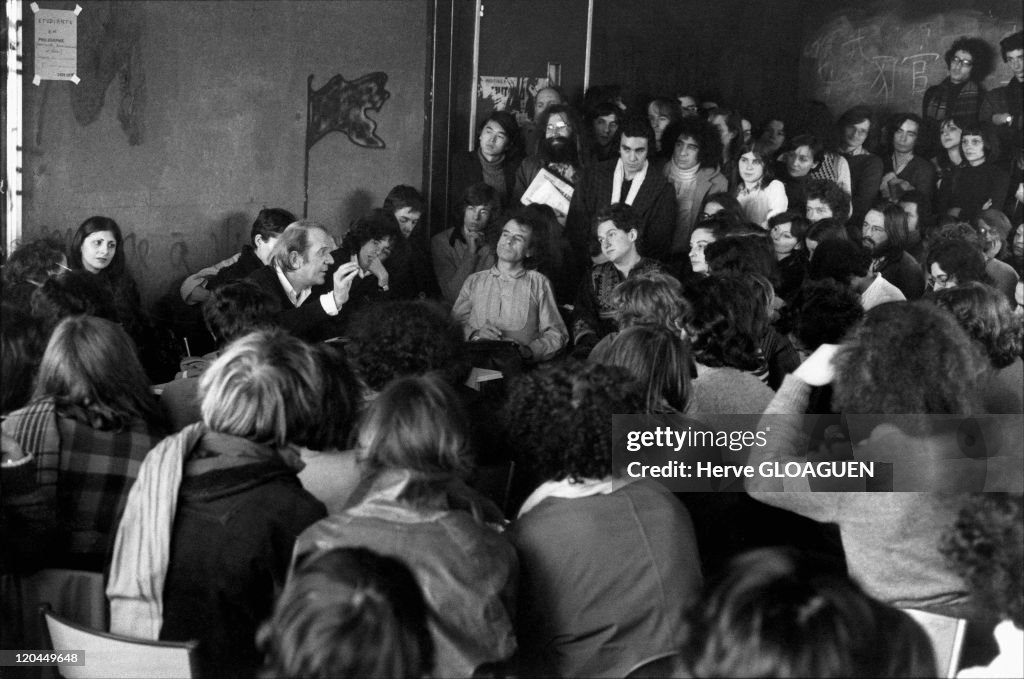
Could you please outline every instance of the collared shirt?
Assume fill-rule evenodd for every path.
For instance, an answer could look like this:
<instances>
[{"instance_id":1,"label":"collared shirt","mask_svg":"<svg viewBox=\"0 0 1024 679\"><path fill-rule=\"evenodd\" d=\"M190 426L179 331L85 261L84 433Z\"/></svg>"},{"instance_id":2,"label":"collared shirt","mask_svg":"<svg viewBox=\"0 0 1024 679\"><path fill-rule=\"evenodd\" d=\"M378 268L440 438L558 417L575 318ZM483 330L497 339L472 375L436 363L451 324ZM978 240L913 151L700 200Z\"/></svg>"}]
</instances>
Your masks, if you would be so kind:
<instances>
[{"instance_id":1,"label":"collared shirt","mask_svg":"<svg viewBox=\"0 0 1024 679\"><path fill-rule=\"evenodd\" d=\"M487 271L475 273L467 278L452 311L452 318L460 323L467 338L489 323L502 331L503 337L529 347L536 360L544 360L551 357L568 342L568 331L559 313L550 283L544 275L536 271L522 269L512 274L504 273L495 266Z\"/></svg>"},{"instance_id":2,"label":"collared shirt","mask_svg":"<svg viewBox=\"0 0 1024 679\"><path fill-rule=\"evenodd\" d=\"M301 306L311 294L313 288L307 288L299 292L295 290L279 265L275 264L274 269L280 283L283 289L294 307L297 308ZM338 314L340 310L334 299L333 290L320 296L320 303L325 312L329 315L334 316Z\"/></svg>"}]
</instances>

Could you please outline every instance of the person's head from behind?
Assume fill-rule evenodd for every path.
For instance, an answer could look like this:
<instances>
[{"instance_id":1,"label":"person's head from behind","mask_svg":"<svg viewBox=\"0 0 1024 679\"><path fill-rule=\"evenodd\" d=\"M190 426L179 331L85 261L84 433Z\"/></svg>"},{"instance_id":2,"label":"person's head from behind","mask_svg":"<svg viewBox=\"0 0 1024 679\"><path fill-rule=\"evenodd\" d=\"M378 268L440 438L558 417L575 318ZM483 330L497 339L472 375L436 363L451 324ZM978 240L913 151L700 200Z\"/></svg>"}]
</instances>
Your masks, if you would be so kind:
<instances>
[{"instance_id":1,"label":"person's head from behind","mask_svg":"<svg viewBox=\"0 0 1024 679\"><path fill-rule=\"evenodd\" d=\"M616 320L619 328L623 329L636 325L660 325L679 337L684 331L684 320L687 314L687 303L684 298L681 283L673 276L660 272L650 272L628 277L613 289L611 299L612 306L616 308Z\"/></svg>"},{"instance_id":2,"label":"person's head from behind","mask_svg":"<svg viewBox=\"0 0 1024 679\"><path fill-rule=\"evenodd\" d=\"M492 112L484 121L479 132L477 149L482 158L491 163L503 160L507 157L516 154L518 149L519 126L514 116L509 112L502 110Z\"/></svg>"},{"instance_id":3,"label":"person's head from behind","mask_svg":"<svg viewBox=\"0 0 1024 679\"><path fill-rule=\"evenodd\" d=\"M983 370L982 355L949 313L926 301L886 303L872 308L844 340L834 359L835 372L833 406L847 414L974 414L979 412L978 382Z\"/></svg>"},{"instance_id":4,"label":"person's head from behind","mask_svg":"<svg viewBox=\"0 0 1024 679\"><path fill-rule=\"evenodd\" d=\"M108 275L117 276L123 273L125 269L124 239L120 227L113 219L101 216L93 216L81 223L73 237L68 254L68 263L73 270L83 269L93 274L102 272Z\"/></svg>"},{"instance_id":5,"label":"person's head from behind","mask_svg":"<svg viewBox=\"0 0 1024 679\"><path fill-rule=\"evenodd\" d=\"M280 304L276 298L266 293L255 282L245 279L239 279L217 287L203 304L202 311L204 322L218 344L224 345L255 330L269 328L274 325L273 316L280 311Z\"/></svg>"},{"instance_id":6,"label":"person's head from behind","mask_svg":"<svg viewBox=\"0 0 1024 679\"><path fill-rule=\"evenodd\" d=\"M738 274L718 274L695 280L684 289L684 294L690 306L690 315L687 321L687 331L691 339L691 347L695 360L702 365L710 367L730 367L742 370L755 370L762 366L757 329L766 320L757 316L759 307L753 299L758 292Z\"/></svg>"},{"instance_id":7,"label":"person's head from behind","mask_svg":"<svg viewBox=\"0 0 1024 679\"><path fill-rule=\"evenodd\" d=\"M374 470L405 469L426 474L451 474L462 477L469 473L472 465L467 417L461 401L451 386L437 374L401 377L389 383L369 405L359 426L358 446L368 468Z\"/></svg>"},{"instance_id":8,"label":"person's head from behind","mask_svg":"<svg viewBox=\"0 0 1024 679\"><path fill-rule=\"evenodd\" d=\"M296 290L304 290L324 283L328 269L333 262L332 252L336 247L334 239L321 224L307 219L289 224L271 249L271 264L281 269Z\"/></svg>"},{"instance_id":9,"label":"person's head from behind","mask_svg":"<svg viewBox=\"0 0 1024 679\"><path fill-rule=\"evenodd\" d=\"M394 301L380 304L358 314L350 324L349 341L346 350L354 369L366 386L374 392L380 391L391 381L402 376L419 375L435 371L443 375L450 384L455 385L464 382L470 370L464 348L461 330L439 304L425 301Z\"/></svg>"},{"instance_id":10,"label":"person's head from behind","mask_svg":"<svg viewBox=\"0 0 1024 679\"><path fill-rule=\"evenodd\" d=\"M5 286L26 282L41 286L47 279L61 275L67 268L68 261L63 249L54 238L44 237L22 243L12 252L3 266L3 282Z\"/></svg>"},{"instance_id":11,"label":"person's head from behind","mask_svg":"<svg viewBox=\"0 0 1024 679\"><path fill-rule=\"evenodd\" d=\"M497 213L500 203L496 190L485 183L481 182L469 186L464 190L455 208L456 228L463 233L471 232L480 234L486 231Z\"/></svg>"},{"instance_id":12,"label":"person's head from behind","mask_svg":"<svg viewBox=\"0 0 1024 679\"><path fill-rule=\"evenodd\" d=\"M503 412L506 430L525 453L525 465L542 480L565 480L602 479L614 473L611 451L613 414L643 413L644 403L641 388L627 371L621 368L581 362L570 359L549 367L524 374L512 385L509 398Z\"/></svg>"},{"instance_id":13,"label":"person's head from behind","mask_svg":"<svg viewBox=\"0 0 1024 679\"><path fill-rule=\"evenodd\" d=\"M697 116L690 116L669 125L662 136L662 147L664 152L671 155L671 161L674 167L681 171L691 171L698 167L707 168L716 168L721 161L721 143L718 132L709 122Z\"/></svg>"},{"instance_id":14,"label":"person's head from behind","mask_svg":"<svg viewBox=\"0 0 1024 679\"><path fill-rule=\"evenodd\" d=\"M116 323L120 322L112 291L92 274L84 270L76 270L59 277L50 278L34 291L30 299L31 314L42 324L45 333L49 335L61 320L70 316L84 314L100 317Z\"/></svg>"},{"instance_id":15,"label":"person's head from behind","mask_svg":"<svg viewBox=\"0 0 1024 679\"><path fill-rule=\"evenodd\" d=\"M356 255L359 266L364 271L368 271L375 262L384 263L390 255L400 236L400 231L394 217L380 209L376 209L369 215L354 221L342 241L342 247L351 253Z\"/></svg>"},{"instance_id":16,"label":"person's head from behind","mask_svg":"<svg viewBox=\"0 0 1024 679\"><path fill-rule=\"evenodd\" d=\"M631 117L626 119L620 127L619 144L619 156L626 178L631 178L645 167L649 157L655 153L656 144L654 131L646 118L636 117Z\"/></svg>"},{"instance_id":17,"label":"person's head from behind","mask_svg":"<svg viewBox=\"0 0 1024 679\"><path fill-rule=\"evenodd\" d=\"M768 240L762 236L752 235L746 236L729 236L708 245L705 250L705 259L710 273L715 274L721 273L754 274L762 276L771 282L778 278L777 263Z\"/></svg>"},{"instance_id":18,"label":"person's head from behind","mask_svg":"<svg viewBox=\"0 0 1024 679\"><path fill-rule=\"evenodd\" d=\"M830 240L840 240L849 241L849 237L847 231L840 220L831 218L827 218L811 223L807 228L804 241L809 257L813 257L817 248L822 242Z\"/></svg>"},{"instance_id":19,"label":"person's head from behind","mask_svg":"<svg viewBox=\"0 0 1024 679\"><path fill-rule=\"evenodd\" d=\"M46 343L46 338L38 321L23 309L4 302L2 306L2 315L3 321L0 325L0 408L0 414L6 414L26 404L31 397L34 379L40 363Z\"/></svg>"},{"instance_id":20,"label":"person's head from behind","mask_svg":"<svg viewBox=\"0 0 1024 679\"><path fill-rule=\"evenodd\" d=\"M281 208L262 208L252 224L250 236L252 245L256 255L264 265L269 263L273 247L280 235L288 225L296 221L295 215L289 211Z\"/></svg>"},{"instance_id":21,"label":"person's head from behind","mask_svg":"<svg viewBox=\"0 0 1024 679\"><path fill-rule=\"evenodd\" d=\"M963 578L972 597L976 597L979 609L995 613L1001 620L1011 620L1018 630L1024 629L1024 497L1019 493L992 492L965 495L955 525L948 528L940 543L940 550L955 572Z\"/></svg>"},{"instance_id":22,"label":"person's head from behind","mask_svg":"<svg viewBox=\"0 0 1024 679\"><path fill-rule=\"evenodd\" d=\"M603 365L623 367L645 390L644 400L645 412L652 413L681 412L685 410L689 395L690 369L689 352L686 343L677 332L673 332L660 325L643 324L629 327L619 332L600 361Z\"/></svg>"},{"instance_id":23,"label":"person's head from behind","mask_svg":"<svg viewBox=\"0 0 1024 679\"><path fill-rule=\"evenodd\" d=\"M154 425L160 421L155 400L151 393L149 381L139 361L132 341L119 325L96 316L78 315L66 318L58 324L50 337L40 365L34 394L36 398L51 397L58 406L81 408L88 414L90 422L100 429L120 429L138 418Z\"/></svg>"},{"instance_id":24,"label":"person's head from behind","mask_svg":"<svg viewBox=\"0 0 1024 679\"><path fill-rule=\"evenodd\" d=\"M998 369L1008 366L1022 353L1022 327L1020 319L1014 316L1010 302L1001 292L990 286L977 282L969 282L955 287L941 290L935 293L933 300L937 306L950 312L972 340L976 342L993 366Z\"/></svg>"},{"instance_id":25,"label":"person's head from behind","mask_svg":"<svg viewBox=\"0 0 1024 679\"><path fill-rule=\"evenodd\" d=\"M768 227L773 249L777 259L782 259L796 251L805 248L805 238L808 232L809 224L805 217L794 212L784 212L773 216L768 221Z\"/></svg>"},{"instance_id":26,"label":"person's head from behind","mask_svg":"<svg viewBox=\"0 0 1024 679\"><path fill-rule=\"evenodd\" d=\"M434 645L428 627L429 608L410 568L399 560L357 547L309 552L298 557L291 575L275 605L273 614L258 633L257 644L265 656L265 665L259 676L269 679L280 677L311 679L319 677L342 679L418 679L431 673L434 662Z\"/></svg>"},{"instance_id":27,"label":"person's head from behind","mask_svg":"<svg viewBox=\"0 0 1024 679\"><path fill-rule=\"evenodd\" d=\"M795 347L808 354L824 343L837 344L863 318L864 310L858 297L847 288L827 278L822 280L806 281L780 313L778 329L790 335Z\"/></svg>"},{"instance_id":28,"label":"person's head from behind","mask_svg":"<svg viewBox=\"0 0 1024 679\"><path fill-rule=\"evenodd\" d=\"M734 558L718 581L708 585L700 602L687 613L682 654L690 677L747 677L904 677L935 676L936 666L931 644L924 630L905 613L870 597L852 580L803 555L776 547L751 551Z\"/></svg>"},{"instance_id":29,"label":"person's head from behind","mask_svg":"<svg viewBox=\"0 0 1024 679\"><path fill-rule=\"evenodd\" d=\"M978 245L967 240L956 238L939 238L928 251L926 272L931 288L936 291L954 287L973 281L988 283L988 277L985 271L985 256Z\"/></svg>"},{"instance_id":30,"label":"person's head from behind","mask_svg":"<svg viewBox=\"0 0 1024 679\"><path fill-rule=\"evenodd\" d=\"M639 257L638 250L642 236L642 224L638 214L629 206L623 203L615 203L599 211L594 219L594 232L602 252L609 261L615 264L625 264Z\"/></svg>"},{"instance_id":31,"label":"person's head from behind","mask_svg":"<svg viewBox=\"0 0 1024 679\"><path fill-rule=\"evenodd\" d=\"M894 252L902 252L908 240L908 233L906 212L898 205L884 200L875 204L865 215L862 226L863 245L876 257L884 256Z\"/></svg>"},{"instance_id":32,"label":"person's head from behind","mask_svg":"<svg viewBox=\"0 0 1024 679\"><path fill-rule=\"evenodd\" d=\"M312 347L313 359L317 367L321 382L319 411L322 415L319 425L312 428L303 442L304 446L313 450L346 450L350 448L352 434L355 421L362 402L362 395L358 380L351 368L342 348L332 343L318 343Z\"/></svg>"},{"instance_id":33,"label":"person's head from behind","mask_svg":"<svg viewBox=\"0 0 1024 679\"><path fill-rule=\"evenodd\" d=\"M833 218L844 221L848 218L851 198L849 194L834 181L823 179L813 179L808 182L806 193L806 218L812 223L827 218Z\"/></svg>"},{"instance_id":34,"label":"person's head from behind","mask_svg":"<svg viewBox=\"0 0 1024 679\"><path fill-rule=\"evenodd\" d=\"M231 343L200 378L199 391L202 420L211 431L236 436L256 443L280 447L290 444L305 445L313 429L319 426L324 415L320 410L322 379L311 349L306 343L282 330L261 330L246 335Z\"/></svg>"},{"instance_id":35,"label":"person's head from behind","mask_svg":"<svg viewBox=\"0 0 1024 679\"><path fill-rule=\"evenodd\" d=\"M847 287L856 286L857 281L868 278L872 261L870 252L859 244L844 239L827 239L817 247L808 267L807 276L809 280L831 279Z\"/></svg>"}]
</instances>

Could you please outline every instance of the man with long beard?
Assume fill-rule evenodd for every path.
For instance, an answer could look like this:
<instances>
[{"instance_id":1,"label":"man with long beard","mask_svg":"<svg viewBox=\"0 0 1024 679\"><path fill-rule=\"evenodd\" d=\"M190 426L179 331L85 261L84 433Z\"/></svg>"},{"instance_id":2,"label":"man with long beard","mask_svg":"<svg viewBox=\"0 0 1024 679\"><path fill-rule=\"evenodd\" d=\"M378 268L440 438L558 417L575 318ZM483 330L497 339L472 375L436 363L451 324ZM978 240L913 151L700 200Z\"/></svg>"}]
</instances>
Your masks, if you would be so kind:
<instances>
[{"instance_id":1,"label":"man with long beard","mask_svg":"<svg viewBox=\"0 0 1024 679\"><path fill-rule=\"evenodd\" d=\"M546 109L541 115L538 121L538 130L544 134L538 146L537 153L524 160L517 171L513 200L519 201L541 169L545 169L571 185L577 184L582 167L580 133L582 129L577 114L570 106L563 104L554 104Z\"/></svg>"}]
</instances>

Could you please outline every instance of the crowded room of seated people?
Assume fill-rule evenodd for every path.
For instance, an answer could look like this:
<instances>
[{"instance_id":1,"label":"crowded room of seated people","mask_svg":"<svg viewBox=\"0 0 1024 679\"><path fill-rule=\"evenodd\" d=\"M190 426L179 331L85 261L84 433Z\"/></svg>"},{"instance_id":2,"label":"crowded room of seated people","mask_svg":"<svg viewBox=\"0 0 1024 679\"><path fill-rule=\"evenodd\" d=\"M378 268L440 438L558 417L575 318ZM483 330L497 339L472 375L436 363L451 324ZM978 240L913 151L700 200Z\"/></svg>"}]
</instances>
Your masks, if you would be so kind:
<instances>
[{"instance_id":1,"label":"crowded room of seated people","mask_svg":"<svg viewBox=\"0 0 1024 679\"><path fill-rule=\"evenodd\" d=\"M2 272L2 464L0 468L0 645L1 677L49 677L72 667L17 665L13 653L85 652L82 676L114 676L100 661L112 639L136 645L117 676L156 676L156 652L176 647L188 657L165 677L1024 677L1024 514L1020 431L1024 425L1024 161L1021 142L1024 48L1019 17L995 38L952 27L912 105L885 105L866 86L862 101L845 107L806 97L783 108L744 93L733 78L668 81L658 70L604 85L553 79L527 86L523 108L474 109L468 145L450 144L440 165L389 141L386 113L419 105L395 91L363 109L377 130L347 127L304 150L311 176L333 138L343 154L404 154L425 176L366 172L342 213L297 190L253 198L230 218L238 237L230 252L202 233L190 240L188 267L161 291L152 282L156 236L142 249L139 211L123 209L115 185L64 224L30 225L5 253ZM770 431L766 444L745 444L741 478L680 485L635 470L621 445L626 421L659 428ZM825 459L889 470L863 483L753 473L770 465L808 469ZM680 444L674 451L723 465L730 452ZM199 162L187 169L205 184L242 185ZM75 649L60 647L53 619L83 632ZM302 156L270 149L260 163L285 165ZM170 87L154 69L146 87ZM337 87L363 74L352 67Z\"/></svg>"}]
</instances>

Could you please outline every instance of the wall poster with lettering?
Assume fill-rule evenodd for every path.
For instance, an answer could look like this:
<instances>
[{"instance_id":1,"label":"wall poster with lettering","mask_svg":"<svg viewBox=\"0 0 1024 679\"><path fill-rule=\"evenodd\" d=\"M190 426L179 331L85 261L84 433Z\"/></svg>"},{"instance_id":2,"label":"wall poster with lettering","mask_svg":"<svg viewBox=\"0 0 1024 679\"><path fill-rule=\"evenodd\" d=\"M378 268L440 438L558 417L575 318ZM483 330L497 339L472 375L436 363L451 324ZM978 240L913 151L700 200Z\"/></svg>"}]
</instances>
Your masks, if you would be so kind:
<instances>
[{"instance_id":1,"label":"wall poster with lettering","mask_svg":"<svg viewBox=\"0 0 1024 679\"><path fill-rule=\"evenodd\" d=\"M77 74L77 19L82 10L81 6L76 5L74 10L57 10L40 8L34 1L30 6L35 16L35 51L33 84L39 85L42 80L67 80L78 84L80 80Z\"/></svg>"},{"instance_id":2,"label":"wall poster with lettering","mask_svg":"<svg viewBox=\"0 0 1024 679\"><path fill-rule=\"evenodd\" d=\"M477 120L484 120L492 111L503 110L515 115L520 124L532 118L535 97L538 91L549 85L550 79L546 78L507 76L480 76L477 91Z\"/></svg>"}]
</instances>

